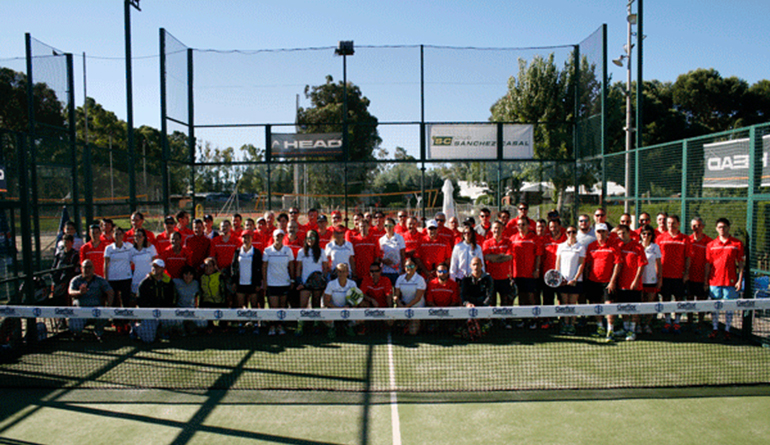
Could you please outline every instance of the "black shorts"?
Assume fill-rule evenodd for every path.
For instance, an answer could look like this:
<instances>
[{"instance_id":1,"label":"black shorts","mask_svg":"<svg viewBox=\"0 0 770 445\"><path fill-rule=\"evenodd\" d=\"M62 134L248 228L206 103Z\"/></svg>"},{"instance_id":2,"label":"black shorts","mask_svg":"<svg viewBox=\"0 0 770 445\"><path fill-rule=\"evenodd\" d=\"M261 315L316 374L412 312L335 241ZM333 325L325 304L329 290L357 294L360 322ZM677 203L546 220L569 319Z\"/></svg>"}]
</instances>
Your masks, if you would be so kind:
<instances>
[{"instance_id":1,"label":"black shorts","mask_svg":"<svg viewBox=\"0 0 770 445\"><path fill-rule=\"evenodd\" d=\"M635 290L620 290L616 292L614 301L618 303L637 303L641 302L641 291Z\"/></svg>"},{"instance_id":2,"label":"black shorts","mask_svg":"<svg viewBox=\"0 0 770 445\"><path fill-rule=\"evenodd\" d=\"M238 284L236 287L236 293L244 294L247 295L251 295L256 294L256 285L244 285Z\"/></svg>"},{"instance_id":3,"label":"black shorts","mask_svg":"<svg viewBox=\"0 0 770 445\"><path fill-rule=\"evenodd\" d=\"M682 279L672 278L663 278L662 283L660 294L662 295L665 301L669 296L673 296L676 299L680 301L684 300L685 294L685 284Z\"/></svg>"},{"instance_id":4,"label":"black shorts","mask_svg":"<svg viewBox=\"0 0 770 445\"><path fill-rule=\"evenodd\" d=\"M700 282L696 282L688 281L687 286L687 300L704 300L708 299L708 291L704 287L704 283Z\"/></svg>"},{"instance_id":5,"label":"black shorts","mask_svg":"<svg viewBox=\"0 0 770 445\"><path fill-rule=\"evenodd\" d=\"M600 304L606 301L612 301L612 298L611 298L607 288L610 283L600 283L589 280L585 284L585 294L587 302L593 304Z\"/></svg>"},{"instance_id":6,"label":"black shorts","mask_svg":"<svg viewBox=\"0 0 770 445\"><path fill-rule=\"evenodd\" d=\"M117 305L119 301L122 303L123 307L131 307L135 306L136 300L134 296L132 295L131 290L132 279L127 279L123 280L116 280L108 282L110 286L113 290L115 294L114 305ZM120 297L120 300L117 298Z\"/></svg>"},{"instance_id":7,"label":"black shorts","mask_svg":"<svg viewBox=\"0 0 770 445\"><path fill-rule=\"evenodd\" d=\"M563 285L556 289L560 294L579 294L583 292L583 282L579 281L573 286Z\"/></svg>"},{"instance_id":8,"label":"black shorts","mask_svg":"<svg viewBox=\"0 0 770 445\"><path fill-rule=\"evenodd\" d=\"M519 292L519 293L523 292L528 293L533 293L537 292L538 287L537 286L539 280L535 278L515 277L514 281Z\"/></svg>"},{"instance_id":9,"label":"black shorts","mask_svg":"<svg viewBox=\"0 0 770 445\"><path fill-rule=\"evenodd\" d=\"M500 294L502 300L504 296L510 298L513 294L513 288L510 279L503 279L499 280L494 280L494 291Z\"/></svg>"},{"instance_id":10,"label":"black shorts","mask_svg":"<svg viewBox=\"0 0 770 445\"><path fill-rule=\"evenodd\" d=\"M267 286L266 297L283 297L287 296L292 286Z\"/></svg>"}]
</instances>

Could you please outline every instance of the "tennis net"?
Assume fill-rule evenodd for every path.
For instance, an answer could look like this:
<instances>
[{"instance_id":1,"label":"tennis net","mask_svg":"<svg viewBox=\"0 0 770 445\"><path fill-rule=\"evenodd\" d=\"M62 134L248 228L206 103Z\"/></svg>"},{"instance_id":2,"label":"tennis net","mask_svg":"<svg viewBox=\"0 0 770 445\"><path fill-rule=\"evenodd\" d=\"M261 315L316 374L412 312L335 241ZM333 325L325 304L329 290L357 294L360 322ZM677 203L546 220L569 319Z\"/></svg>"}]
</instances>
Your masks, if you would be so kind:
<instances>
[{"instance_id":1,"label":"tennis net","mask_svg":"<svg viewBox=\"0 0 770 445\"><path fill-rule=\"evenodd\" d=\"M770 324L770 300L747 300L562 306L384 309L287 309L281 310L101 308L0 306L5 341L17 338L15 349L6 343L0 367L0 387L331 390L350 391L482 391L627 388L770 384L770 350L761 346ZM681 333L663 333L665 313L683 315ZM615 316L613 336L595 335L604 316ZM148 337L141 327L155 327L157 339L149 344L133 337ZM634 319L641 328L634 341L624 328ZM730 339L724 337L725 315L734 312ZM81 336L72 335L71 328L79 320L88 320ZM710 339L713 312L717 310L719 335ZM286 335L267 335L270 326L285 328ZM409 324L419 320L419 333L410 336ZM98 341L91 329L108 324ZM121 332L126 324L135 326L132 334ZM688 326L686 313L694 313L694 323ZM644 333L650 317L650 333Z\"/></svg>"}]
</instances>

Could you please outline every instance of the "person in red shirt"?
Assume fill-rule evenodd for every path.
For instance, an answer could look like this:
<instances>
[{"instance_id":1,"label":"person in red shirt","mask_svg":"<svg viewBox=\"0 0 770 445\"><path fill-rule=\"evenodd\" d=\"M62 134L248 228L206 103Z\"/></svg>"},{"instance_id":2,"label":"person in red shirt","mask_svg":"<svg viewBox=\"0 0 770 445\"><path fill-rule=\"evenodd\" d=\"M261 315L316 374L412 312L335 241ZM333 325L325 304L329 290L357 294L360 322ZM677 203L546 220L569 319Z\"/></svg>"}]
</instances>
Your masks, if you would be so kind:
<instances>
[{"instance_id":1,"label":"person in red shirt","mask_svg":"<svg viewBox=\"0 0 770 445\"><path fill-rule=\"evenodd\" d=\"M343 220L342 215L340 211L333 211L331 214L331 227L334 228L338 227L338 226L343 224Z\"/></svg>"},{"instance_id":2,"label":"person in red shirt","mask_svg":"<svg viewBox=\"0 0 770 445\"><path fill-rule=\"evenodd\" d=\"M301 232L306 233L310 230L318 231L318 226L317 221L319 214L318 210L315 208L310 208L307 213L308 222L300 227Z\"/></svg>"},{"instance_id":3,"label":"person in red shirt","mask_svg":"<svg viewBox=\"0 0 770 445\"><path fill-rule=\"evenodd\" d=\"M137 230L142 228L145 221L143 214L140 212L134 212L131 216L130 220L132 228L124 234L124 242L130 244L134 244L134 235ZM145 230L146 235L148 243L155 245L155 236L150 230Z\"/></svg>"},{"instance_id":4,"label":"person in red shirt","mask_svg":"<svg viewBox=\"0 0 770 445\"><path fill-rule=\"evenodd\" d=\"M647 257L644 248L635 240L631 238L631 230L629 226L621 224L616 228L620 242L618 246L621 258L621 264L619 276L619 288L616 301L619 303L636 303L641 302L641 292L643 287L642 278L645 267L648 263ZM624 316L623 323L627 341L632 341L636 339L636 327L639 320L639 315L633 315L630 317Z\"/></svg>"},{"instance_id":5,"label":"person in red shirt","mask_svg":"<svg viewBox=\"0 0 770 445\"><path fill-rule=\"evenodd\" d=\"M195 219L193 222L193 236L189 237L184 243L184 247L189 251L189 265L195 269L197 277L201 275L203 271L203 262L209 255L211 240L205 236L204 229L204 222L200 219Z\"/></svg>"},{"instance_id":6,"label":"person in red shirt","mask_svg":"<svg viewBox=\"0 0 770 445\"><path fill-rule=\"evenodd\" d=\"M517 216L509 221L506 226L507 231L512 236L518 233L518 223L521 218L527 218L529 221L529 232L536 232L536 224L534 220L528 218L528 211L529 207L527 203L523 202L520 202L517 207Z\"/></svg>"},{"instance_id":7,"label":"person in red shirt","mask_svg":"<svg viewBox=\"0 0 770 445\"><path fill-rule=\"evenodd\" d=\"M329 242L331 242L333 235L333 231L328 229L328 221L326 215L320 215L317 221L318 225L319 247L323 250Z\"/></svg>"},{"instance_id":8,"label":"person in red shirt","mask_svg":"<svg viewBox=\"0 0 770 445\"><path fill-rule=\"evenodd\" d=\"M156 249L159 254L166 250L171 244L171 236L175 231L176 219L172 216L166 216L164 220L164 231L158 234L155 239L155 243Z\"/></svg>"},{"instance_id":9,"label":"person in red shirt","mask_svg":"<svg viewBox=\"0 0 770 445\"><path fill-rule=\"evenodd\" d=\"M398 211L398 220L397 224L394 229L395 233L403 235L404 233L408 232L408 224L409 216L406 211Z\"/></svg>"},{"instance_id":10,"label":"person in red shirt","mask_svg":"<svg viewBox=\"0 0 770 445\"><path fill-rule=\"evenodd\" d=\"M459 221L457 217L451 217L448 222L450 231L452 231L453 239L452 243L453 247L462 241L462 233L459 229Z\"/></svg>"},{"instance_id":11,"label":"person in red shirt","mask_svg":"<svg viewBox=\"0 0 770 445\"><path fill-rule=\"evenodd\" d=\"M691 228L693 233L690 236L692 255L689 273L689 279L687 287L687 296L688 300L705 300L708 294L704 287L705 279L706 251L707 246L713 239L704 233L705 224L700 217L696 217L691 220ZM694 313L688 313L687 317L689 326L693 326L694 320ZM705 319L705 313L700 311L698 324L703 324Z\"/></svg>"},{"instance_id":12,"label":"person in red shirt","mask_svg":"<svg viewBox=\"0 0 770 445\"><path fill-rule=\"evenodd\" d=\"M644 226L650 224L651 222L651 218L650 214L646 212L643 212L639 215L638 220L637 229L634 230L634 231L641 241L641 231L643 230Z\"/></svg>"},{"instance_id":13,"label":"person in red shirt","mask_svg":"<svg viewBox=\"0 0 770 445\"><path fill-rule=\"evenodd\" d=\"M231 265L235 252L241 245L241 240L232 233L230 220L223 220L220 224L220 235L214 238L211 242L208 255L216 260L218 270L226 270Z\"/></svg>"},{"instance_id":14,"label":"person in red shirt","mask_svg":"<svg viewBox=\"0 0 770 445\"><path fill-rule=\"evenodd\" d=\"M103 218L100 222L101 236L100 234L101 241L107 245L111 244L115 242L114 235L114 223L112 219L108 218Z\"/></svg>"},{"instance_id":15,"label":"person in red shirt","mask_svg":"<svg viewBox=\"0 0 770 445\"><path fill-rule=\"evenodd\" d=\"M517 226L518 232L511 239L513 260L513 274L514 280L519 293L519 304L523 306L536 305L535 299L534 299L540 275L541 262L544 251L541 239L533 232L529 231L530 221L526 216L518 219ZM530 329L537 329L537 322L533 319L530 325Z\"/></svg>"},{"instance_id":16,"label":"person in red shirt","mask_svg":"<svg viewBox=\"0 0 770 445\"><path fill-rule=\"evenodd\" d=\"M360 225L361 221L365 219L364 214L359 212L354 214L353 219L353 228L348 230L345 235L345 240L352 243L352 239L360 234Z\"/></svg>"},{"instance_id":17,"label":"person in red shirt","mask_svg":"<svg viewBox=\"0 0 770 445\"><path fill-rule=\"evenodd\" d=\"M370 266L376 263L379 267L379 259L382 258L382 254L379 242L379 236L370 232L369 227L369 222L364 218L359 219L359 233L353 236L350 241L354 248L355 264L355 271L361 271L370 270ZM359 278L357 285L361 286L361 281Z\"/></svg>"},{"instance_id":18,"label":"person in red shirt","mask_svg":"<svg viewBox=\"0 0 770 445\"><path fill-rule=\"evenodd\" d=\"M400 233L404 239L406 247L405 249L407 258L412 258L416 253L422 239L422 235L418 229L418 223L416 217L410 217L407 222L408 231Z\"/></svg>"},{"instance_id":19,"label":"person in red shirt","mask_svg":"<svg viewBox=\"0 0 770 445\"><path fill-rule=\"evenodd\" d=\"M589 244L586 250L585 264L587 269L585 286L586 290L586 297L589 303L593 304L602 303L611 303L613 299L611 295L615 293L617 286L617 280L621 265L621 255L616 246L609 242L609 231L607 225L599 222L594 228L597 239ZM614 316L607 316L607 329L602 324L602 317L597 316L597 336L606 336L608 340L612 340Z\"/></svg>"},{"instance_id":20,"label":"person in red shirt","mask_svg":"<svg viewBox=\"0 0 770 445\"><path fill-rule=\"evenodd\" d=\"M685 295L685 287L689 278L689 271L691 263L692 251L689 237L679 231L680 221L678 215L669 215L666 222L668 231L655 238L660 248L662 256L661 260L662 268L662 285L660 293L663 301L684 301ZM672 332L679 333L681 329L680 322L680 313L676 313L673 325L670 312L665 318L664 333Z\"/></svg>"},{"instance_id":21,"label":"person in red shirt","mask_svg":"<svg viewBox=\"0 0 770 445\"><path fill-rule=\"evenodd\" d=\"M463 303L460 298L458 283L449 277L449 267L444 263L439 263L436 269L436 277L428 282L426 292L426 305L429 307L452 307L459 306Z\"/></svg>"},{"instance_id":22,"label":"person in red shirt","mask_svg":"<svg viewBox=\"0 0 770 445\"><path fill-rule=\"evenodd\" d=\"M380 307L384 308L393 307L393 298L392 300L393 286L389 279L382 276L382 268L380 263L372 263L369 267L369 274L363 280L360 288L369 307Z\"/></svg>"},{"instance_id":23,"label":"person in red shirt","mask_svg":"<svg viewBox=\"0 0 770 445\"><path fill-rule=\"evenodd\" d=\"M446 223L446 215L442 212L437 212L434 216L434 220L437 225L438 229L437 235L439 239L449 246L450 252L454 245L454 241L455 239L453 231L445 225Z\"/></svg>"},{"instance_id":24,"label":"person in red shirt","mask_svg":"<svg viewBox=\"0 0 770 445\"><path fill-rule=\"evenodd\" d=\"M305 235L300 230L300 224L296 221L290 221L287 226L288 232L284 237L283 241L283 245L289 247L294 255L295 259L300 249L302 249L304 245Z\"/></svg>"},{"instance_id":25,"label":"person in red shirt","mask_svg":"<svg viewBox=\"0 0 770 445\"><path fill-rule=\"evenodd\" d=\"M556 268L556 260L558 245L566 241L567 236L559 218L548 220L547 225L548 229L546 233L542 236L542 240L544 252L540 269L539 286L542 298L542 305L547 306L554 305L558 297L556 289L550 287L545 284L544 279L545 272ZM551 320L546 318L541 321L541 329L546 329L550 328ZM536 298L536 303L539 303Z\"/></svg>"},{"instance_id":26,"label":"person in red shirt","mask_svg":"<svg viewBox=\"0 0 770 445\"><path fill-rule=\"evenodd\" d=\"M384 227L385 221L385 216L383 212L379 210L374 212L371 226L370 230L375 236L380 237L385 235L386 231Z\"/></svg>"},{"instance_id":27,"label":"person in red shirt","mask_svg":"<svg viewBox=\"0 0 770 445\"><path fill-rule=\"evenodd\" d=\"M189 237L193 236L193 230L189 228L190 220L190 214L183 210L178 212L176 216L177 224L175 230L182 235L182 243L185 243Z\"/></svg>"},{"instance_id":28,"label":"person in red shirt","mask_svg":"<svg viewBox=\"0 0 770 445\"><path fill-rule=\"evenodd\" d=\"M90 241L84 244L79 251L80 259L80 263L86 260L90 260L92 262L94 269L94 274L104 278L104 253L107 243L102 241L101 236L100 224L92 224L90 227Z\"/></svg>"},{"instance_id":29,"label":"person in red shirt","mask_svg":"<svg viewBox=\"0 0 770 445\"><path fill-rule=\"evenodd\" d=\"M716 223L717 239L712 240L707 246L705 272L706 282L703 287L708 286L710 298L714 300L731 299L737 299L741 290L744 276L745 253L742 242L730 235L730 221L726 218L719 218ZM733 315L732 311L727 311L725 318L725 326L724 337L728 341L731 337L730 331ZM719 313L714 312L712 316L713 330L708 336L712 339L716 339L718 334Z\"/></svg>"},{"instance_id":30,"label":"person in red shirt","mask_svg":"<svg viewBox=\"0 0 770 445\"><path fill-rule=\"evenodd\" d=\"M300 210L296 207L291 207L289 210L289 222L296 222L298 227L298 233L302 233L304 235L305 231L303 230L303 226L299 221ZM283 229L288 233L288 223L287 227Z\"/></svg>"},{"instance_id":31,"label":"person in red shirt","mask_svg":"<svg viewBox=\"0 0 770 445\"><path fill-rule=\"evenodd\" d=\"M190 255L189 250L182 246L182 237L181 233L175 231L171 236L171 245L158 255L164 261L166 268L166 272L172 279L177 278L182 278L181 270L186 265L190 265Z\"/></svg>"},{"instance_id":32,"label":"person in red shirt","mask_svg":"<svg viewBox=\"0 0 770 445\"><path fill-rule=\"evenodd\" d=\"M268 247L271 235L268 231L268 227L267 220L263 217L259 217L255 223L256 229L252 230L255 232L252 241L252 245L256 248L262 253L266 247Z\"/></svg>"},{"instance_id":33,"label":"person in red shirt","mask_svg":"<svg viewBox=\"0 0 770 445\"><path fill-rule=\"evenodd\" d=\"M427 223L426 231L429 233L422 238L416 251L415 258L419 271L423 277L427 281L436 276L435 270L437 265L444 262L448 263L451 257L451 251L449 246L445 240L439 238L438 233L438 224L433 219Z\"/></svg>"},{"instance_id":34,"label":"person in red shirt","mask_svg":"<svg viewBox=\"0 0 770 445\"><path fill-rule=\"evenodd\" d=\"M504 230L502 236L505 238L509 238L514 235L516 231L507 226L510 221L510 211L504 209L499 211L497 215L497 221L499 221L503 224Z\"/></svg>"},{"instance_id":35,"label":"person in red shirt","mask_svg":"<svg viewBox=\"0 0 770 445\"><path fill-rule=\"evenodd\" d=\"M242 223L242 215L238 213L234 213L231 218L231 230L232 234L239 238L241 234L244 230ZM271 232L272 234L272 229Z\"/></svg>"},{"instance_id":36,"label":"person in red shirt","mask_svg":"<svg viewBox=\"0 0 770 445\"><path fill-rule=\"evenodd\" d=\"M513 288L511 283L512 265L512 244L509 238L504 237L505 225L500 221L495 221L491 228L493 236L489 239L483 242L482 249L487 273L492 277L494 284L494 292L499 295L500 301L500 305L505 306L513 305ZM492 307L496 305L496 296L493 295Z\"/></svg>"}]
</instances>

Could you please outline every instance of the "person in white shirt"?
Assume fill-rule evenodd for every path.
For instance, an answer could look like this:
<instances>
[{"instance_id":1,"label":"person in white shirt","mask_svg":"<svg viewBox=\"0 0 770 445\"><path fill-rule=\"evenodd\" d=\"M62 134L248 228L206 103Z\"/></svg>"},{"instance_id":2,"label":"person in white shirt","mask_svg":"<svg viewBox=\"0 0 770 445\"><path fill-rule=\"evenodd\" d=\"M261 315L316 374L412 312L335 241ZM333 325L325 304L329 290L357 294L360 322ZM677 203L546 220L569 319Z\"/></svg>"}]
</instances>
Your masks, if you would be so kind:
<instances>
[{"instance_id":1,"label":"person in white shirt","mask_svg":"<svg viewBox=\"0 0 770 445\"><path fill-rule=\"evenodd\" d=\"M134 296L138 295L139 286L142 280L149 275L152 269L152 261L158 257L156 248L148 239L145 229L139 228L134 231L134 247L136 252L132 260L134 267L132 282L131 291Z\"/></svg>"},{"instance_id":2,"label":"person in white shirt","mask_svg":"<svg viewBox=\"0 0 770 445\"><path fill-rule=\"evenodd\" d=\"M115 292L115 302L117 306L124 307L132 307L136 305L135 299L131 296L132 279L133 275L131 265L137 252L133 245L123 242L125 233L123 229L119 227L114 230L114 243L110 244L105 248L104 255L104 268L105 278L109 283Z\"/></svg>"},{"instance_id":3,"label":"person in white shirt","mask_svg":"<svg viewBox=\"0 0 770 445\"><path fill-rule=\"evenodd\" d=\"M347 263L341 263L336 266L336 272L337 278L329 282L324 292L323 298L324 302L324 307L329 308L340 308L351 307L347 299L348 293L351 289L358 289L355 282L349 278L349 269ZM328 328L327 336L331 339L336 338L336 329L341 323L331 322L327 324ZM355 335L353 330L354 322L350 322L346 328L346 333L349 337Z\"/></svg>"},{"instance_id":4,"label":"person in white shirt","mask_svg":"<svg viewBox=\"0 0 770 445\"><path fill-rule=\"evenodd\" d=\"M350 279L355 280L356 275L354 247L350 242L345 240L345 233L346 229L341 225L334 227L334 232L332 241L328 243L324 251L325 256L328 258L331 270L336 273L337 265L344 263L348 265L349 275Z\"/></svg>"},{"instance_id":5,"label":"person in white shirt","mask_svg":"<svg viewBox=\"0 0 770 445\"><path fill-rule=\"evenodd\" d=\"M577 241L577 230L573 225L566 229L567 240L557 246L555 267L566 281L558 290L560 297L560 304L565 305L572 305L577 304L578 298L582 290L583 273L585 264L586 246ZM574 317L562 317L560 324L560 333L564 335L574 335L576 331L574 324Z\"/></svg>"},{"instance_id":6,"label":"person in white shirt","mask_svg":"<svg viewBox=\"0 0 770 445\"><path fill-rule=\"evenodd\" d=\"M273 244L265 249L263 256L263 282L267 287L266 294L268 298L268 302L271 309L286 308L288 303L288 294L294 281L294 262L295 258L291 248L282 244L286 233L280 229L273 230ZM270 325L268 335L275 335L276 331L280 335L285 335L286 333L283 323L280 322Z\"/></svg>"},{"instance_id":7,"label":"person in white shirt","mask_svg":"<svg viewBox=\"0 0 770 445\"><path fill-rule=\"evenodd\" d=\"M450 277L459 283L465 276L471 275L471 260L476 257L483 260L484 257L481 245L477 243L477 234L470 225L464 224L462 230L463 240L454 246L452 253L450 264Z\"/></svg>"},{"instance_id":8,"label":"person in white shirt","mask_svg":"<svg viewBox=\"0 0 770 445\"><path fill-rule=\"evenodd\" d=\"M402 274L406 248L405 241L401 235L395 232L395 228L396 224L394 218L388 218L384 225L386 233L379 240L379 242L383 256L382 261L383 264L382 275L390 280L393 286L401 272Z\"/></svg>"},{"instance_id":9,"label":"person in white shirt","mask_svg":"<svg viewBox=\"0 0 770 445\"><path fill-rule=\"evenodd\" d=\"M416 263L409 257L405 262L405 273L397 279L395 287L394 299L396 306L401 308L422 307L426 306L424 295L427 285L424 279L421 275L416 273ZM410 335L415 335L419 332L420 320L410 320L407 324L407 328Z\"/></svg>"}]
</instances>

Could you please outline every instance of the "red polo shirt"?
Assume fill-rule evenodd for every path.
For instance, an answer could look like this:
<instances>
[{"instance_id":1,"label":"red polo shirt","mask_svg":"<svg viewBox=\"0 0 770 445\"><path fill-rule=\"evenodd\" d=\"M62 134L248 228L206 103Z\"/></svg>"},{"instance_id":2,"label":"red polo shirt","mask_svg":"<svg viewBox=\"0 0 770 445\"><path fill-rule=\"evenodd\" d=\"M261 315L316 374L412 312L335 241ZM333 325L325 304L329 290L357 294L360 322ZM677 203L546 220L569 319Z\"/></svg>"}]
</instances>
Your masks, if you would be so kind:
<instances>
[{"instance_id":1,"label":"red polo shirt","mask_svg":"<svg viewBox=\"0 0 770 445\"><path fill-rule=\"evenodd\" d=\"M406 255L410 257L415 254L422 240L423 235L417 230L413 233L408 231L401 233L401 234L404 239L406 248L405 247Z\"/></svg>"},{"instance_id":2,"label":"red polo shirt","mask_svg":"<svg viewBox=\"0 0 770 445\"><path fill-rule=\"evenodd\" d=\"M534 278L534 274L536 257L544 255L544 250L542 240L533 231L524 236L518 233L511 237L512 251L514 257L513 262L513 277L518 278Z\"/></svg>"},{"instance_id":3,"label":"red polo shirt","mask_svg":"<svg viewBox=\"0 0 770 445\"><path fill-rule=\"evenodd\" d=\"M416 251L416 255L415 256L419 258L428 271L433 271L437 264L444 262L448 265L452 253L448 244L437 236L436 239L432 239L428 236L424 236L421 241Z\"/></svg>"},{"instance_id":4,"label":"red polo shirt","mask_svg":"<svg viewBox=\"0 0 770 445\"><path fill-rule=\"evenodd\" d=\"M82 245L79 254L81 263L87 259L93 263L94 269L94 273L99 276L104 277L104 252L107 245L105 242L100 242L99 247L94 247L93 242L91 241Z\"/></svg>"},{"instance_id":5,"label":"red polo shirt","mask_svg":"<svg viewBox=\"0 0 770 445\"><path fill-rule=\"evenodd\" d=\"M202 266L203 262L207 257L210 249L211 240L204 235L198 236L194 235L188 238L184 246L189 252L189 263L197 270Z\"/></svg>"},{"instance_id":6,"label":"red polo shirt","mask_svg":"<svg viewBox=\"0 0 770 445\"><path fill-rule=\"evenodd\" d=\"M369 268L376 259L382 257L379 241L379 237L375 234L369 233L366 237L359 234L351 238L351 244L353 245L356 265L356 271L358 271L359 275L368 273Z\"/></svg>"},{"instance_id":7,"label":"red polo shirt","mask_svg":"<svg viewBox=\"0 0 770 445\"><path fill-rule=\"evenodd\" d=\"M392 284L389 279L381 276L377 283L373 282L371 275L367 275L363 280L361 287L361 291L366 295L376 300L379 307L393 307L393 302L391 298L389 298L392 294Z\"/></svg>"},{"instance_id":8,"label":"red polo shirt","mask_svg":"<svg viewBox=\"0 0 770 445\"><path fill-rule=\"evenodd\" d=\"M644 248L636 241L632 240L627 243L622 243L618 246L620 251L621 259L621 266L619 278L619 287L623 290L642 290L642 276L641 274L637 287L632 289L631 286L639 268L647 265L648 263Z\"/></svg>"},{"instance_id":9,"label":"red polo shirt","mask_svg":"<svg viewBox=\"0 0 770 445\"><path fill-rule=\"evenodd\" d=\"M222 235L215 237L211 242L209 252L209 256L215 258L217 265L220 270L223 270L231 265L235 251L242 246L242 242L238 237L231 233L228 240L226 242Z\"/></svg>"},{"instance_id":10,"label":"red polo shirt","mask_svg":"<svg viewBox=\"0 0 770 445\"><path fill-rule=\"evenodd\" d=\"M621 263L621 257L620 252L617 247L608 241L601 246L597 240L589 244L586 250L586 254L585 263L591 266L588 278L592 281L599 283L609 283L612 276L614 266Z\"/></svg>"},{"instance_id":11,"label":"red polo shirt","mask_svg":"<svg viewBox=\"0 0 770 445\"><path fill-rule=\"evenodd\" d=\"M561 236L557 239L553 239L552 235L549 231L543 238L542 236L544 251L544 255L541 261L541 276L544 276L545 272L552 269L555 269L556 265L556 253L559 245L567 240L566 232L562 229Z\"/></svg>"},{"instance_id":12,"label":"red polo shirt","mask_svg":"<svg viewBox=\"0 0 770 445\"><path fill-rule=\"evenodd\" d=\"M190 253L188 249L184 247L182 248L180 253L175 253L172 246L170 246L162 252L160 256L165 263L165 269L167 274L172 278L181 278L181 269L186 265L190 265Z\"/></svg>"},{"instance_id":13,"label":"red polo shirt","mask_svg":"<svg viewBox=\"0 0 770 445\"><path fill-rule=\"evenodd\" d=\"M711 264L709 281L709 285L714 286L734 286L737 281L737 263L743 260L744 256L744 251L743 244L736 238L730 236L724 243L718 238L713 240L707 245L706 252L706 261Z\"/></svg>"},{"instance_id":14,"label":"red polo shirt","mask_svg":"<svg viewBox=\"0 0 770 445\"><path fill-rule=\"evenodd\" d=\"M696 283L703 283L705 280L705 275L706 253L707 246L712 240L708 235L703 234L700 240L695 240L693 233L690 237L692 256L690 269L689 280Z\"/></svg>"},{"instance_id":15,"label":"red polo shirt","mask_svg":"<svg viewBox=\"0 0 770 445\"><path fill-rule=\"evenodd\" d=\"M493 254L508 255L512 255L512 245L510 239L503 237L498 243L494 237L485 241L482 246L482 251L484 255ZM500 263L485 262L486 270L489 275L495 280L503 280L511 277L513 260Z\"/></svg>"},{"instance_id":16,"label":"red polo shirt","mask_svg":"<svg viewBox=\"0 0 770 445\"><path fill-rule=\"evenodd\" d=\"M685 262L687 257L692 257L692 251L689 237L681 232L675 236L671 236L669 232L665 232L656 238L655 242L659 245L662 255L661 261L662 273L663 278L683 279L684 274Z\"/></svg>"},{"instance_id":17,"label":"red polo shirt","mask_svg":"<svg viewBox=\"0 0 770 445\"><path fill-rule=\"evenodd\" d=\"M434 278L427 283L426 296L426 303L439 307L459 306L461 303L459 292L459 288L456 282L449 277L443 285L438 278Z\"/></svg>"}]
</instances>

